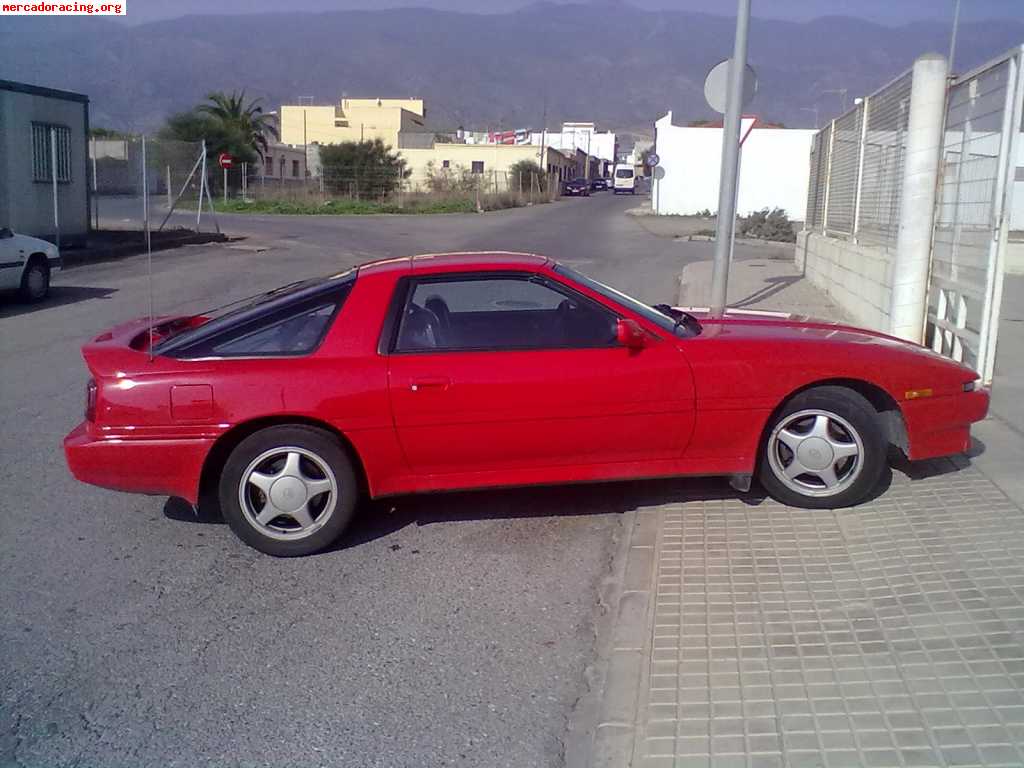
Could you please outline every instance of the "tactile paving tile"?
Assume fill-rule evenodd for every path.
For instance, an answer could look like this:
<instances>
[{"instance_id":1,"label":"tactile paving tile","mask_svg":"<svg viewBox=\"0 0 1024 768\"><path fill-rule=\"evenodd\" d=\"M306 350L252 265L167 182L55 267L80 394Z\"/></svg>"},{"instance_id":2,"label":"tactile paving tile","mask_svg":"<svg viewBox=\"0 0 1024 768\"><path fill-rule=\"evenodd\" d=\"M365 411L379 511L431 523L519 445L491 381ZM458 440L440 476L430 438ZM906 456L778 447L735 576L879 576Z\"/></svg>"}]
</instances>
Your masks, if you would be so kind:
<instances>
[{"instance_id":1,"label":"tactile paving tile","mask_svg":"<svg viewBox=\"0 0 1024 768\"><path fill-rule=\"evenodd\" d=\"M1024 766L1024 513L972 466L944 460L914 467L915 481L897 473L889 490L867 505L836 511L800 510L770 500L704 499L663 506L657 549L656 599L648 690L643 692L638 750L641 766L744 768L818 766Z\"/></svg>"}]
</instances>

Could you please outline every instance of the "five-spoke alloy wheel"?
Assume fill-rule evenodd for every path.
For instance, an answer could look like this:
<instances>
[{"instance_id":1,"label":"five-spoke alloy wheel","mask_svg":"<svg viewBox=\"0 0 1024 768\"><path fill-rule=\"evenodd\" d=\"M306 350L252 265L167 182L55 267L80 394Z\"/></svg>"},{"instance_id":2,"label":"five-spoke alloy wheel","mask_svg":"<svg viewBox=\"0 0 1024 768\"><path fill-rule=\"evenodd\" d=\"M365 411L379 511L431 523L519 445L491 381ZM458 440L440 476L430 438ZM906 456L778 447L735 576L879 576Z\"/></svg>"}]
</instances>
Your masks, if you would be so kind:
<instances>
[{"instance_id":1,"label":"five-spoke alloy wheel","mask_svg":"<svg viewBox=\"0 0 1024 768\"><path fill-rule=\"evenodd\" d=\"M795 506L818 508L832 508L854 505L868 498L878 485L887 466L886 444L877 413L869 402L856 391L837 386L824 386L805 391L790 400L774 418L767 431L763 443L759 474L763 487L776 499Z\"/></svg>"},{"instance_id":2,"label":"five-spoke alloy wheel","mask_svg":"<svg viewBox=\"0 0 1024 768\"><path fill-rule=\"evenodd\" d=\"M245 542L266 553L279 556L292 556L310 554L326 547L338 537L350 520L358 494L355 474L350 460L334 436L320 429L297 424L263 429L241 441L225 463L220 482L220 498L222 513L234 532Z\"/></svg>"}]
</instances>

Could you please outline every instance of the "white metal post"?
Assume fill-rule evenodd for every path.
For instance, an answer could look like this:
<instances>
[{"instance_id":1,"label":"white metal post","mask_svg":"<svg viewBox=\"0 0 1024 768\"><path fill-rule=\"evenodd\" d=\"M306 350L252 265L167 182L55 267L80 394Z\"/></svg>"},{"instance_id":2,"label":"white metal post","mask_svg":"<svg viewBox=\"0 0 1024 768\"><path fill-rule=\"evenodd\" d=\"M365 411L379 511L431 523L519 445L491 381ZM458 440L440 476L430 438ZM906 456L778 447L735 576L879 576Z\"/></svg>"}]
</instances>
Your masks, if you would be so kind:
<instances>
[{"instance_id":1,"label":"white metal post","mask_svg":"<svg viewBox=\"0 0 1024 768\"><path fill-rule=\"evenodd\" d=\"M97 169L96 146L96 138L92 137L92 190L93 194L92 199L95 221L95 229L99 230L98 192L97 183Z\"/></svg>"},{"instance_id":2,"label":"white metal post","mask_svg":"<svg viewBox=\"0 0 1024 768\"><path fill-rule=\"evenodd\" d=\"M919 343L922 338L926 315L927 295L938 169L944 119L947 69L946 59L938 54L925 54L914 62L907 134L907 143L900 211L900 224L893 264L893 282L891 298L890 331L895 336Z\"/></svg>"},{"instance_id":3,"label":"white metal post","mask_svg":"<svg viewBox=\"0 0 1024 768\"><path fill-rule=\"evenodd\" d=\"M830 193L834 141L836 130L836 121L833 119L830 123L830 136L828 146L823 206L822 219L822 234L826 236L827 232L828 213Z\"/></svg>"},{"instance_id":4,"label":"white metal post","mask_svg":"<svg viewBox=\"0 0 1024 768\"><path fill-rule=\"evenodd\" d=\"M869 110L870 98L865 98L861 105L861 116L862 122L857 175L852 232L852 238L854 243L858 242L859 223L862 193L863 179L866 145L867 129L869 117Z\"/></svg>"},{"instance_id":5,"label":"white metal post","mask_svg":"<svg viewBox=\"0 0 1024 768\"><path fill-rule=\"evenodd\" d=\"M747 54L747 47L751 0L738 0L734 50L729 69L729 82L723 128L723 140L717 227L715 244L712 283L711 310L717 314L723 313L727 303L729 261L735 226L735 212L737 191L741 115Z\"/></svg>"},{"instance_id":6,"label":"white metal post","mask_svg":"<svg viewBox=\"0 0 1024 768\"><path fill-rule=\"evenodd\" d=\"M204 190L206 185L207 165L207 151L205 138L202 143L201 166L200 184L197 205L196 228L196 232L199 233L200 229L202 210L204 195Z\"/></svg>"},{"instance_id":7,"label":"white metal post","mask_svg":"<svg viewBox=\"0 0 1024 768\"><path fill-rule=\"evenodd\" d=\"M52 192L53 216L55 231L55 243L59 253L61 245L61 239L59 213L58 177L57 156L57 133L56 128L51 127L50 136L50 142Z\"/></svg>"},{"instance_id":8,"label":"white metal post","mask_svg":"<svg viewBox=\"0 0 1024 768\"><path fill-rule=\"evenodd\" d=\"M227 189L228 181L228 168L224 167L223 170L223 201L226 205L228 198L228 193Z\"/></svg>"},{"instance_id":9,"label":"white metal post","mask_svg":"<svg viewBox=\"0 0 1024 768\"><path fill-rule=\"evenodd\" d=\"M171 167L167 164L166 169L166 191L168 210L172 206L173 202L172 183Z\"/></svg>"}]
</instances>

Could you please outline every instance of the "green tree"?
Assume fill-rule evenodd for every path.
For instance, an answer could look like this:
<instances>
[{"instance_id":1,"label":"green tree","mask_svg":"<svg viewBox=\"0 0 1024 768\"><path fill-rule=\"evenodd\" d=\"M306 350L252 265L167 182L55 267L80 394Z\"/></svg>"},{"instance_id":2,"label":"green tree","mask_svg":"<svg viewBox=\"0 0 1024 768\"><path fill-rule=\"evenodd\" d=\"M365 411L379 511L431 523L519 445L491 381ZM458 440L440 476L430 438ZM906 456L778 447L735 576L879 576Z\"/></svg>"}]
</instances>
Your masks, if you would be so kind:
<instances>
[{"instance_id":1,"label":"green tree","mask_svg":"<svg viewBox=\"0 0 1024 768\"><path fill-rule=\"evenodd\" d=\"M546 175L539 164L531 160L524 159L517 162L510 167L509 187L510 191L521 191L527 194L535 188L544 191L546 183Z\"/></svg>"},{"instance_id":2,"label":"green tree","mask_svg":"<svg viewBox=\"0 0 1024 768\"><path fill-rule=\"evenodd\" d=\"M344 143L321 146L320 156L325 188L332 193L348 195L360 199L372 199L385 197L398 189L411 173L402 157L379 139Z\"/></svg>"},{"instance_id":3,"label":"green tree","mask_svg":"<svg viewBox=\"0 0 1024 768\"><path fill-rule=\"evenodd\" d=\"M196 107L195 112L200 116L208 118L216 129L216 135L212 140L214 145L211 149L216 152L227 152L242 162L252 162L264 156L268 148L267 135L277 139L278 132L259 104L260 99L254 99L246 103L244 91L229 94L222 92L211 92L206 95L207 102Z\"/></svg>"}]
</instances>

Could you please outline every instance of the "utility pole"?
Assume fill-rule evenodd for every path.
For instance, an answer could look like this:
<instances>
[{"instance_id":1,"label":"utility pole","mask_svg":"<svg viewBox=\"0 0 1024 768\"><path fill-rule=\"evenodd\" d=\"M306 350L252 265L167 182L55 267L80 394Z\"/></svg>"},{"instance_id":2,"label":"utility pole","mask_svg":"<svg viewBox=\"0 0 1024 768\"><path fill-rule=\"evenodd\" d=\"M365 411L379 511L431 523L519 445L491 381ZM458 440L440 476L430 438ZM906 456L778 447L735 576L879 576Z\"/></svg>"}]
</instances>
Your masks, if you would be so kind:
<instances>
[{"instance_id":1,"label":"utility pole","mask_svg":"<svg viewBox=\"0 0 1024 768\"><path fill-rule=\"evenodd\" d=\"M751 0L738 0L734 53L730 63L726 110L723 123L723 141L718 212L713 267L711 309L713 314L722 314L726 308L731 246L734 235L736 202L738 186L738 168L741 116L747 55Z\"/></svg>"},{"instance_id":2,"label":"utility pole","mask_svg":"<svg viewBox=\"0 0 1024 768\"><path fill-rule=\"evenodd\" d=\"M948 65L950 76L955 72L954 65L960 13L960 8L961 4L960 0L955 0L953 21L951 35L950 46L948 60Z\"/></svg>"},{"instance_id":3,"label":"utility pole","mask_svg":"<svg viewBox=\"0 0 1024 768\"><path fill-rule=\"evenodd\" d=\"M806 111L813 112L814 116L814 128L817 129L819 128L819 108L817 105L811 108L801 108L801 111Z\"/></svg>"},{"instance_id":4,"label":"utility pole","mask_svg":"<svg viewBox=\"0 0 1024 768\"><path fill-rule=\"evenodd\" d=\"M838 89L829 89L821 91L824 94L835 94L840 96L842 107L842 115L847 111L847 97L848 89L844 88L840 88Z\"/></svg>"}]
</instances>

